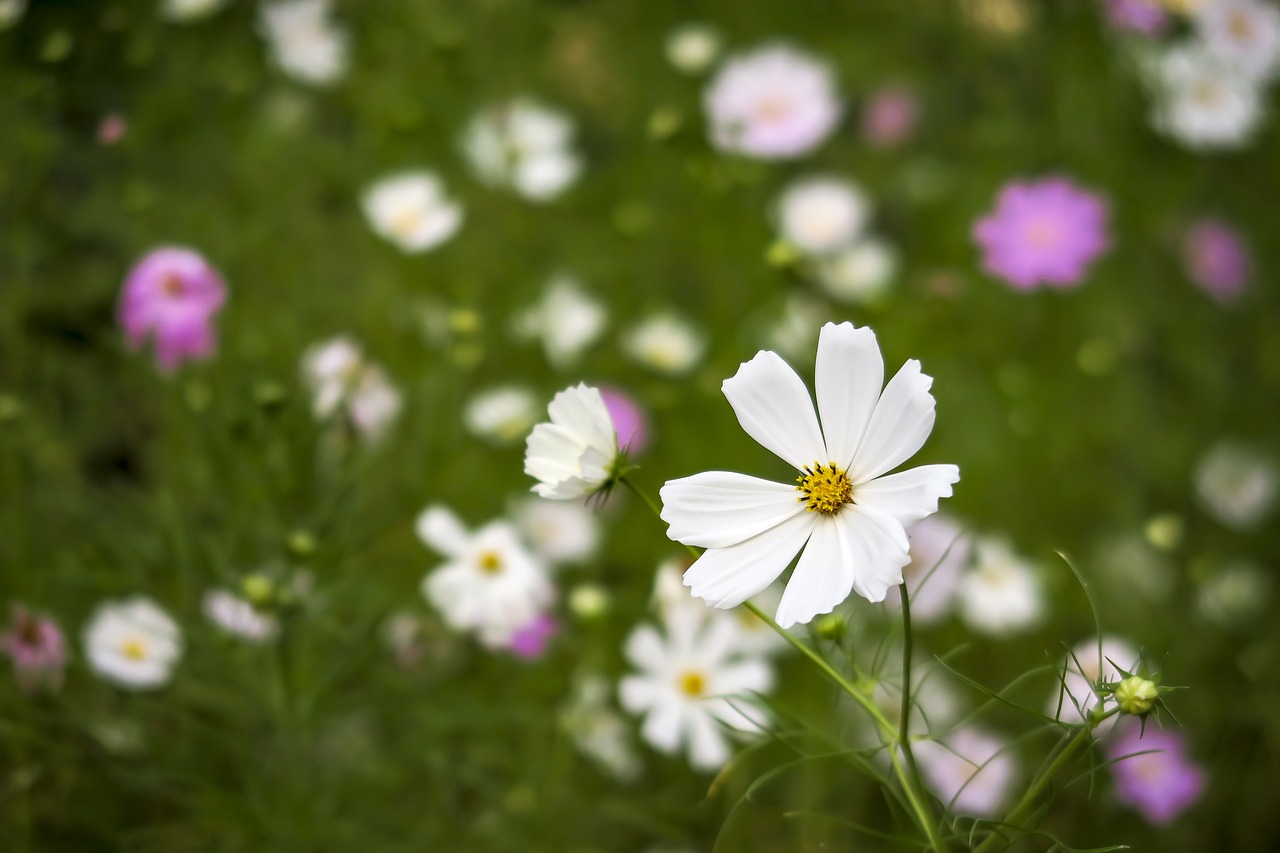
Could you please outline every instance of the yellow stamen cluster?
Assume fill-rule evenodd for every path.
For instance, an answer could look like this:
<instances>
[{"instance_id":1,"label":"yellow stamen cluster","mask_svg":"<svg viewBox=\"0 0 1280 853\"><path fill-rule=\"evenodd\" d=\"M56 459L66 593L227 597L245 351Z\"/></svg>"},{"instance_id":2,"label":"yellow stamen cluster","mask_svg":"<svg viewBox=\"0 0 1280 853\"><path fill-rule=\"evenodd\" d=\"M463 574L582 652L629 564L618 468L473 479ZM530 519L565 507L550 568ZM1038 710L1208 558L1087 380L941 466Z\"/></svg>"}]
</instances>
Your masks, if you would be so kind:
<instances>
[{"instance_id":1,"label":"yellow stamen cluster","mask_svg":"<svg viewBox=\"0 0 1280 853\"><path fill-rule=\"evenodd\" d=\"M138 661L143 660L146 656L146 647L142 640L135 638L130 638L123 643L121 651L124 656L131 660Z\"/></svg>"},{"instance_id":2,"label":"yellow stamen cluster","mask_svg":"<svg viewBox=\"0 0 1280 853\"><path fill-rule=\"evenodd\" d=\"M687 695L695 698L700 697L705 693L706 687L706 681L703 675L696 671L687 671L680 676L679 684L682 691Z\"/></svg>"},{"instance_id":3,"label":"yellow stamen cluster","mask_svg":"<svg viewBox=\"0 0 1280 853\"><path fill-rule=\"evenodd\" d=\"M479 567L482 572L489 574L496 574L500 572L502 568L502 561L500 555L493 551L486 551L480 555L478 562Z\"/></svg>"},{"instance_id":4,"label":"yellow stamen cluster","mask_svg":"<svg viewBox=\"0 0 1280 853\"><path fill-rule=\"evenodd\" d=\"M852 484L845 470L840 468L833 462L824 465L815 461L812 467L803 468L804 473L796 478L797 489L802 495L797 499L807 504L807 511L834 514L844 505L852 501Z\"/></svg>"}]
</instances>

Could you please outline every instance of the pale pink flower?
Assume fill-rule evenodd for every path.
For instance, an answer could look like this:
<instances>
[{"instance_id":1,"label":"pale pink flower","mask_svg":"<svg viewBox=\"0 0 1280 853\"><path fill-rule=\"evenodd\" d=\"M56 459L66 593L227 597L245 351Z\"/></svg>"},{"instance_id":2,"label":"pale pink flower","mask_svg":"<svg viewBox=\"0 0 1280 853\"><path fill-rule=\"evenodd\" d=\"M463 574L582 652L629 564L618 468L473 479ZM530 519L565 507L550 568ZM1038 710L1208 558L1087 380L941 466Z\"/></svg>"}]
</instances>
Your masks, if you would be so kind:
<instances>
[{"instance_id":1,"label":"pale pink flower","mask_svg":"<svg viewBox=\"0 0 1280 853\"><path fill-rule=\"evenodd\" d=\"M644 412L632 398L617 390L606 387L600 387L600 394L615 429L619 448L633 454L644 450L649 445L649 432Z\"/></svg>"},{"instance_id":2,"label":"pale pink flower","mask_svg":"<svg viewBox=\"0 0 1280 853\"><path fill-rule=\"evenodd\" d=\"M971 726L958 729L938 741L920 741L913 750L927 784L948 807L949 812L987 817L997 815L1008 798L1017 773L1016 763L1007 748L1007 742L989 732Z\"/></svg>"},{"instance_id":3,"label":"pale pink flower","mask_svg":"<svg viewBox=\"0 0 1280 853\"><path fill-rule=\"evenodd\" d=\"M216 348L216 334L212 318L221 309L226 297L226 286L217 272L196 252L182 247L161 247L150 252L131 271L125 281L118 308L118 318L130 346L136 349L153 339L157 365L163 372L171 372L185 360L203 360L212 356Z\"/></svg>"},{"instance_id":4,"label":"pale pink flower","mask_svg":"<svg viewBox=\"0 0 1280 853\"><path fill-rule=\"evenodd\" d=\"M1169 15L1153 0L1104 0L1104 9L1106 18L1111 27L1117 30L1136 32L1146 35L1158 34L1169 25Z\"/></svg>"},{"instance_id":5,"label":"pale pink flower","mask_svg":"<svg viewBox=\"0 0 1280 853\"><path fill-rule=\"evenodd\" d=\"M28 693L41 688L58 689L62 684L67 655L63 634L55 622L49 617L38 617L20 606L14 606L11 626L0 638L0 649L8 653L13 662L15 678L20 688Z\"/></svg>"},{"instance_id":6,"label":"pale pink flower","mask_svg":"<svg viewBox=\"0 0 1280 853\"><path fill-rule=\"evenodd\" d=\"M1223 221L1206 217L1194 223L1183 233L1182 254L1187 275L1206 293L1222 302L1232 301L1243 293L1248 284L1252 267L1251 254L1237 231Z\"/></svg>"},{"instance_id":7,"label":"pale pink flower","mask_svg":"<svg viewBox=\"0 0 1280 853\"><path fill-rule=\"evenodd\" d=\"M871 94L863 108L861 118L861 132L866 141L876 147L885 148L899 144L907 140L915 130L919 117L919 102L913 91L901 85L891 84L882 87Z\"/></svg>"},{"instance_id":8,"label":"pale pink flower","mask_svg":"<svg viewBox=\"0 0 1280 853\"><path fill-rule=\"evenodd\" d=\"M127 129L127 124L125 119L117 113L111 113L104 116L99 123L96 136L99 143L107 146L116 144L125 136Z\"/></svg>"},{"instance_id":9,"label":"pale pink flower","mask_svg":"<svg viewBox=\"0 0 1280 853\"><path fill-rule=\"evenodd\" d=\"M1199 799L1206 785L1204 770L1188 759L1185 739L1176 732L1147 726L1144 734L1140 726L1130 723L1122 736L1111 742L1107 749L1116 783L1117 798L1141 813L1153 825L1167 825Z\"/></svg>"},{"instance_id":10,"label":"pale pink flower","mask_svg":"<svg viewBox=\"0 0 1280 853\"><path fill-rule=\"evenodd\" d=\"M512 653L521 658L529 660L540 658L544 654L551 639L557 632L558 624L551 616L544 613L538 616L526 626L518 630L511 636L509 644Z\"/></svg>"}]
</instances>

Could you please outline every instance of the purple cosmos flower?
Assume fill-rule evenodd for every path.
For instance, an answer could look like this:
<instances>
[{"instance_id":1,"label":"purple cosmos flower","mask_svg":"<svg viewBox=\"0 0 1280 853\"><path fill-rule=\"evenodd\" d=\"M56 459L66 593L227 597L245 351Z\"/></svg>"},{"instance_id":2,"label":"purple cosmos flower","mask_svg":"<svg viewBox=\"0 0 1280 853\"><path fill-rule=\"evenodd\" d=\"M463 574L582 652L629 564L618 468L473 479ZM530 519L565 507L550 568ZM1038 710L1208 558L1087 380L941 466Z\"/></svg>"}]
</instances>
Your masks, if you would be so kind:
<instances>
[{"instance_id":1,"label":"purple cosmos flower","mask_svg":"<svg viewBox=\"0 0 1280 853\"><path fill-rule=\"evenodd\" d=\"M150 252L135 266L126 279L118 308L118 317L131 347L140 348L150 338L154 340L156 363L163 372L172 372L186 359L199 360L210 357L216 349L216 333L211 320L226 299L226 287L218 273L196 252L182 247L161 247Z\"/></svg>"},{"instance_id":2,"label":"purple cosmos flower","mask_svg":"<svg viewBox=\"0 0 1280 853\"><path fill-rule=\"evenodd\" d=\"M619 448L634 453L642 451L649 445L649 432L643 411L633 399L619 391L602 386L600 393L617 435Z\"/></svg>"},{"instance_id":3,"label":"purple cosmos flower","mask_svg":"<svg viewBox=\"0 0 1280 853\"><path fill-rule=\"evenodd\" d=\"M528 625L514 633L510 640L510 649L516 656L528 660L536 659L542 656L551 639L558 630L558 626L555 620L547 614L541 614Z\"/></svg>"},{"instance_id":4,"label":"purple cosmos flower","mask_svg":"<svg viewBox=\"0 0 1280 853\"><path fill-rule=\"evenodd\" d=\"M1107 210L1102 198L1078 188L1065 178L1051 177L1033 182L1007 184L999 193L995 211L975 224L972 235L984 252L983 267L988 273L1005 279L1017 290L1028 290L1042 284L1063 288L1078 285L1085 274L1088 266L1108 245L1105 223Z\"/></svg>"},{"instance_id":5,"label":"purple cosmos flower","mask_svg":"<svg viewBox=\"0 0 1280 853\"><path fill-rule=\"evenodd\" d=\"M1247 286L1252 266L1251 254L1237 231L1219 219L1205 218L1193 224L1184 234L1182 244L1183 259L1188 276L1206 293L1222 302L1231 301L1240 295Z\"/></svg>"},{"instance_id":6,"label":"purple cosmos flower","mask_svg":"<svg viewBox=\"0 0 1280 853\"><path fill-rule=\"evenodd\" d=\"M905 141L915 129L919 115L919 101L911 90L903 86L890 84L883 87L871 94L862 111L861 122L862 136L875 147L889 147Z\"/></svg>"},{"instance_id":7,"label":"purple cosmos flower","mask_svg":"<svg viewBox=\"0 0 1280 853\"><path fill-rule=\"evenodd\" d=\"M35 616L20 606L14 606L11 626L0 638L0 648L9 654L13 661L15 677L21 689L30 692L43 687L54 689L61 687L67 656L65 643L61 630L51 618Z\"/></svg>"},{"instance_id":8,"label":"purple cosmos flower","mask_svg":"<svg viewBox=\"0 0 1280 853\"><path fill-rule=\"evenodd\" d=\"M1166 825L1197 800L1205 787L1205 775L1202 769L1187 759L1185 739L1176 732L1148 728L1144 735L1137 725L1131 725L1108 746L1109 757L1117 763L1112 764L1118 798L1138 811L1153 825Z\"/></svg>"},{"instance_id":9,"label":"purple cosmos flower","mask_svg":"<svg viewBox=\"0 0 1280 853\"><path fill-rule=\"evenodd\" d=\"M1104 10L1107 21L1114 29L1135 32L1150 36L1160 32L1169 24L1169 15L1153 0L1104 0Z\"/></svg>"}]
</instances>

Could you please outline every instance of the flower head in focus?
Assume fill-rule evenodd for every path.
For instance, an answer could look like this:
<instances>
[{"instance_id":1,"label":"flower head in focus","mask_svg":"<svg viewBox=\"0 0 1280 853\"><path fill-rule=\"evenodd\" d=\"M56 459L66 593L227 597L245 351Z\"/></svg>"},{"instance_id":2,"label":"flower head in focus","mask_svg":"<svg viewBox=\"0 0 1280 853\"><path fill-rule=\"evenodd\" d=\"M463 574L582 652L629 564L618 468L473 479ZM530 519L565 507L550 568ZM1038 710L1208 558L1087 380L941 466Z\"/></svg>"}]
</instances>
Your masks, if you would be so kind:
<instances>
[{"instance_id":1,"label":"flower head in focus","mask_svg":"<svg viewBox=\"0 0 1280 853\"><path fill-rule=\"evenodd\" d=\"M578 177L582 169L582 160L572 146L573 123L565 114L528 99L519 99L509 103L488 108L474 118L464 133L461 143L462 150L480 180L490 185L509 189L532 201L541 202L550 201L565 191Z\"/></svg>"},{"instance_id":2,"label":"flower head in focus","mask_svg":"<svg viewBox=\"0 0 1280 853\"><path fill-rule=\"evenodd\" d=\"M524 472L540 481L531 489L543 498L578 499L606 493L619 481L625 465L625 455L619 451L617 435L610 414L598 389L580 383L556 394L548 408L550 422L537 424L527 438Z\"/></svg>"},{"instance_id":3,"label":"flower head in focus","mask_svg":"<svg viewBox=\"0 0 1280 853\"><path fill-rule=\"evenodd\" d=\"M154 345L156 363L163 372L172 372L185 360L203 360L212 356L216 348L216 333L212 320L226 300L226 287L221 277L198 253L182 247L161 247L150 252L131 270L125 281L118 306L118 318L130 346L137 349L150 339Z\"/></svg>"},{"instance_id":4,"label":"flower head in focus","mask_svg":"<svg viewBox=\"0 0 1280 853\"><path fill-rule=\"evenodd\" d=\"M331 0L273 0L260 6L259 29L269 45L275 61L286 74L302 83L321 86L334 83L345 74L348 62L348 33L330 20Z\"/></svg>"},{"instance_id":5,"label":"flower head in focus","mask_svg":"<svg viewBox=\"0 0 1280 853\"><path fill-rule=\"evenodd\" d=\"M443 243L453 236L461 224L463 216L462 207L447 196L439 178L429 171L419 170L389 176L378 181L365 191L361 200L362 208L371 227L377 234L393 243L406 253L421 253Z\"/></svg>"},{"instance_id":6,"label":"flower head in focus","mask_svg":"<svg viewBox=\"0 0 1280 853\"><path fill-rule=\"evenodd\" d=\"M89 665L98 675L122 688L136 690L160 688L170 680L172 671L183 651L181 630L170 616L150 599L142 596L134 596L126 599L104 602L95 611L84 631L83 640Z\"/></svg>"},{"instance_id":7,"label":"flower head in focus","mask_svg":"<svg viewBox=\"0 0 1280 853\"><path fill-rule=\"evenodd\" d=\"M800 553L776 614L782 628L829 612L854 592L872 602L883 601L889 588L902 582L902 568L910 562L905 528L936 511L939 498L950 496L960 473L955 465L927 465L888 475L919 450L931 432L935 416L930 377L921 373L918 361L909 360L882 390L883 360L872 330L828 323L820 331L816 369L817 413L801 378L775 353L762 350L721 386L740 423L752 438L790 464L798 473L794 484L776 483L736 473L707 472L667 482L662 489L662 517L669 525L668 536L681 543L708 549L684 575L693 595L721 608L734 607L770 585Z\"/></svg>"},{"instance_id":8,"label":"flower head in focus","mask_svg":"<svg viewBox=\"0 0 1280 853\"><path fill-rule=\"evenodd\" d=\"M67 650L62 632L52 618L36 615L20 606L14 606L10 626L0 637L0 649L9 655L13 663L15 678L20 688L27 693L43 688L55 690L61 687L67 660Z\"/></svg>"},{"instance_id":9,"label":"flower head in focus","mask_svg":"<svg viewBox=\"0 0 1280 853\"><path fill-rule=\"evenodd\" d=\"M1144 731L1140 726L1130 723L1123 727L1123 734L1109 743L1107 750L1116 784L1117 799L1140 812L1147 821L1158 826L1167 825L1198 800L1206 785L1205 772L1188 758L1185 738L1175 731L1152 729Z\"/></svg>"}]
</instances>

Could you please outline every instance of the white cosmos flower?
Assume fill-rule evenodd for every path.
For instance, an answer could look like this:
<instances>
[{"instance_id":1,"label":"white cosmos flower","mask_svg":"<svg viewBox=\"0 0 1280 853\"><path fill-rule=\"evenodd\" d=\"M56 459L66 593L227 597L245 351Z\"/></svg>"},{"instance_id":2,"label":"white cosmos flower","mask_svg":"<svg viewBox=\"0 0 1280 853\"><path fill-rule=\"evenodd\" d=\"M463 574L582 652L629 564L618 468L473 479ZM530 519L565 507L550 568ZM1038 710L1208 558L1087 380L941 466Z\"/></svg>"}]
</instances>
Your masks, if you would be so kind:
<instances>
[{"instance_id":1,"label":"white cosmos flower","mask_svg":"<svg viewBox=\"0 0 1280 853\"><path fill-rule=\"evenodd\" d=\"M477 391L464 405L463 414L464 424L473 435L499 445L513 443L524 437L537 421L538 411L537 397L531 389L517 385L502 385Z\"/></svg>"},{"instance_id":2,"label":"white cosmos flower","mask_svg":"<svg viewBox=\"0 0 1280 853\"><path fill-rule=\"evenodd\" d=\"M700 624L711 621L723 621L737 636L732 646L739 654L749 656L767 656L781 651L788 646L787 641L745 606L729 610L717 609L698 599L690 597L682 583L682 575L690 563L687 559L667 559L657 567L651 599L652 606L665 623L681 620L691 620ZM764 612L775 611L783 593L781 585L775 583L753 598L752 602Z\"/></svg>"},{"instance_id":3,"label":"white cosmos flower","mask_svg":"<svg viewBox=\"0 0 1280 853\"><path fill-rule=\"evenodd\" d=\"M1103 636L1101 640L1101 660L1099 656L1099 642L1096 638L1078 643L1064 662L1061 670L1062 680L1052 693L1047 704L1047 714L1065 722L1080 723L1099 701L1092 687L1099 681L1116 682L1122 678L1113 663L1129 672L1134 672L1139 661L1139 651L1127 640L1112 636ZM1108 731L1118 717L1112 717L1100 724L1100 731Z\"/></svg>"},{"instance_id":4,"label":"white cosmos flower","mask_svg":"<svg viewBox=\"0 0 1280 853\"><path fill-rule=\"evenodd\" d=\"M1016 763L1007 748L1008 742L993 734L972 726L955 730L938 741L930 740L918 743L912 748L926 782L951 813L981 816L994 816L999 814L1009 795L1017 773Z\"/></svg>"},{"instance_id":5,"label":"white cosmos flower","mask_svg":"<svg viewBox=\"0 0 1280 853\"><path fill-rule=\"evenodd\" d=\"M701 360L707 346L705 335L689 321L674 314L662 313L648 317L624 331L621 338L623 352L637 362L655 371L674 376L686 373Z\"/></svg>"},{"instance_id":6,"label":"white cosmos flower","mask_svg":"<svg viewBox=\"0 0 1280 853\"><path fill-rule=\"evenodd\" d=\"M472 533L467 530L450 510L437 505L426 508L416 520L416 532L423 542L446 557L448 561L425 577L422 583L422 593L440 612L446 623L457 630L474 631L482 642L491 647L508 646L516 633L530 626L545 613L553 598L553 588L544 566L523 545L515 528L504 520L491 522Z\"/></svg>"},{"instance_id":7,"label":"white cosmos flower","mask_svg":"<svg viewBox=\"0 0 1280 853\"><path fill-rule=\"evenodd\" d=\"M645 715L640 735L657 750L672 755L684 747L693 768L708 771L719 769L731 756L721 725L742 731L758 731L763 719L750 711L751 694L770 690L773 680L772 670L763 659L739 656L734 647L736 635L730 624L722 620L704 621L685 608L674 613L666 624L666 636L650 625L641 625L631 633L623 653L639 673L624 677L619 686L620 703L629 712Z\"/></svg>"},{"instance_id":8,"label":"white cosmos flower","mask_svg":"<svg viewBox=\"0 0 1280 853\"><path fill-rule=\"evenodd\" d=\"M336 81L346 72L348 40L347 33L330 20L331 0L276 0L260 6L260 30L268 42L276 62L287 74L303 83L325 85Z\"/></svg>"},{"instance_id":9,"label":"white cosmos flower","mask_svg":"<svg viewBox=\"0 0 1280 853\"><path fill-rule=\"evenodd\" d=\"M782 628L829 612L854 592L872 602L883 601L889 588L902 582L902 568L910 562L905 527L937 511L938 499L949 496L960 475L955 465L927 465L887 475L919 450L931 431L935 416L930 377L921 373L919 361L909 360L882 390L883 362L874 333L869 329L826 323L819 335L816 368L817 414L802 380L777 354L762 350L721 387L742 426L752 438L790 464L799 474L795 483L776 483L736 473L707 472L668 482L660 491L670 539L708 549L684 575L693 595L721 608L733 607L768 587L803 549L776 613Z\"/></svg>"},{"instance_id":10,"label":"white cosmos flower","mask_svg":"<svg viewBox=\"0 0 1280 853\"><path fill-rule=\"evenodd\" d=\"M229 0L162 0L160 7L160 14L162 18L177 23L185 23L198 21L211 15L226 4Z\"/></svg>"},{"instance_id":11,"label":"white cosmos flower","mask_svg":"<svg viewBox=\"0 0 1280 853\"><path fill-rule=\"evenodd\" d=\"M539 302L518 316L515 325L517 334L524 338L540 338L549 362L557 369L566 367L576 359L584 349L599 339L607 324L607 313L602 303L588 295L575 280L566 276L556 276L548 284Z\"/></svg>"},{"instance_id":12,"label":"white cosmos flower","mask_svg":"<svg viewBox=\"0 0 1280 853\"><path fill-rule=\"evenodd\" d=\"M1273 508L1280 486L1280 476L1273 461L1250 447L1229 442L1224 442L1214 446L1202 459L1195 470L1195 487L1202 505L1221 523L1236 529L1247 529L1259 523Z\"/></svg>"},{"instance_id":13,"label":"white cosmos flower","mask_svg":"<svg viewBox=\"0 0 1280 853\"><path fill-rule=\"evenodd\" d=\"M600 542L599 522L595 512L583 503L549 500L539 497L528 497L520 501L514 512L515 522L525 540L539 557L551 564L583 561L594 555Z\"/></svg>"},{"instance_id":14,"label":"white cosmos flower","mask_svg":"<svg viewBox=\"0 0 1280 853\"><path fill-rule=\"evenodd\" d=\"M1194 16L1197 32L1205 48L1230 67L1254 80L1265 81L1274 75L1280 55L1280 11L1274 5L1253 0L1210 0L1196 10Z\"/></svg>"},{"instance_id":15,"label":"white cosmos flower","mask_svg":"<svg viewBox=\"0 0 1280 853\"><path fill-rule=\"evenodd\" d=\"M465 131L461 143L462 149L480 180L490 185L510 189L532 201L548 201L559 195L576 180L582 169L581 159L572 147L573 123L566 115L528 99L519 99L506 104L489 108L477 115Z\"/></svg>"},{"instance_id":16,"label":"white cosmos flower","mask_svg":"<svg viewBox=\"0 0 1280 853\"><path fill-rule=\"evenodd\" d=\"M261 643L273 639L278 632L278 621L271 615L258 611L250 602L220 588L207 591L202 602L205 615L215 625L227 634L255 643Z\"/></svg>"},{"instance_id":17,"label":"white cosmos flower","mask_svg":"<svg viewBox=\"0 0 1280 853\"><path fill-rule=\"evenodd\" d=\"M1199 46L1170 48L1153 65L1155 94L1152 122L1156 129L1195 149L1226 148L1239 147L1249 140L1262 117L1263 107L1258 84L1236 71Z\"/></svg>"},{"instance_id":18,"label":"white cosmos flower","mask_svg":"<svg viewBox=\"0 0 1280 853\"><path fill-rule=\"evenodd\" d=\"M169 681L173 668L182 654L183 646L180 629L170 616L151 600L141 595L100 604L84 630L84 644L89 665L97 674L123 688L141 690L161 687Z\"/></svg>"},{"instance_id":19,"label":"white cosmos flower","mask_svg":"<svg viewBox=\"0 0 1280 853\"><path fill-rule=\"evenodd\" d=\"M1034 627L1040 620L1044 611L1043 591L1033 565L1014 552L1010 544L1003 539L984 537L975 542L976 563L964 576L957 591L960 615L970 629L996 636L1008 635Z\"/></svg>"},{"instance_id":20,"label":"white cosmos flower","mask_svg":"<svg viewBox=\"0 0 1280 853\"><path fill-rule=\"evenodd\" d=\"M859 237L868 220L870 206L863 192L850 182L838 178L818 177L800 180L788 187L778 201L776 215L781 237L802 253L816 256L830 254L850 245Z\"/></svg>"},{"instance_id":21,"label":"white cosmos flower","mask_svg":"<svg viewBox=\"0 0 1280 853\"><path fill-rule=\"evenodd\" d=\"M557 393L547 408L552 422L535 425L527 440L524 471L539 481L531 490L544 498L575 499L588 497L610 486L616 478L619 458L616 432L599 390L583 383Z\"/></svg>"},{"instance_id":22,"label":"white cosmos flower","mask_svg":"<svg viewBox=\"0 0 1280 853\"><path fill-rule=\"evenodd\" d=\"M847 303L860 304L874 301L888 292L898 269L898 257L893 247L884 240L868 237L854 243L821 262L818 267L818 281L824 291L834 299Z\"/></svg>"},{"instance_id":23,"label":"white cosmos flower","mask_svg":"<svg viewBox=\"0 0 1280 853\"><path fill-rule=\"evenodd\" d=\"M304 355L302 363L303 381L311 391L313 414L321 420L342 414L362 438L371 444L380 440L401 410L402 398L381 367L366 360L358 344L347 336L339 336L311 346Z\"/></svg>"},{"instance_id":24,"label":"white cosmos flower","mask_svg":"<svg viewBox=\"0 0 1280 853\"><path fill-rule=\"evenodd\" d=\"M463 218L462 207L445 195L440 179L432 172L420 170L392 175L380 180L367 189L362 196L362 208L374 232L398 246L405 253L421 253L446 241L458 230Z\"/></svg>"}]
</instances>

